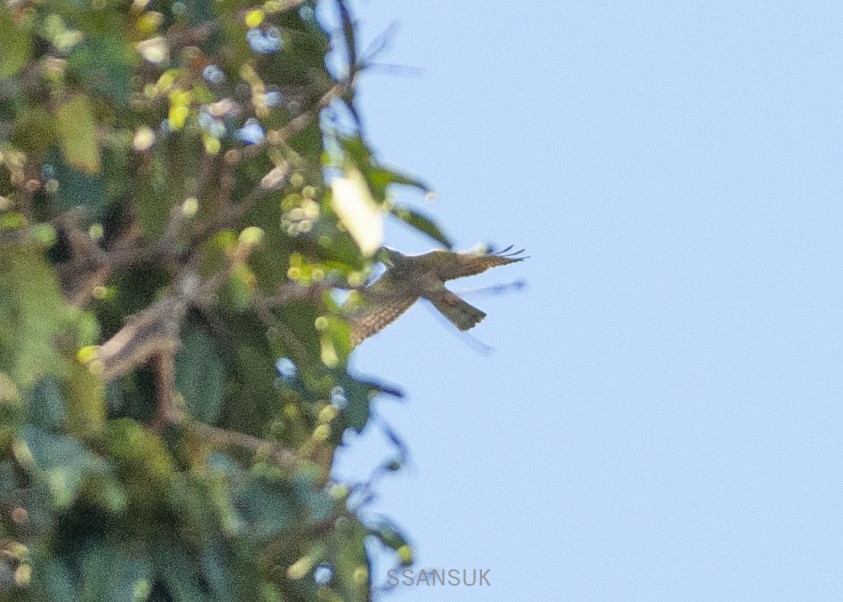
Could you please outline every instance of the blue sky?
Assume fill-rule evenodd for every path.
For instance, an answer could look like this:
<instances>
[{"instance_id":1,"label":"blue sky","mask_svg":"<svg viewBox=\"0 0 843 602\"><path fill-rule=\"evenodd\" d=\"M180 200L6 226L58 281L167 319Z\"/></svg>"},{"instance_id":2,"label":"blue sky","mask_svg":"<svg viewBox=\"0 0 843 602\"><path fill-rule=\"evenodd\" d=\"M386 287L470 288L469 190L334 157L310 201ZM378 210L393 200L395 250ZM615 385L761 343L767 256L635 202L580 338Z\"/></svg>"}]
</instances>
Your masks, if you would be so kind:
<instances>
[{"instance_id":1,"label":"blue sky","mask_svg":"<svg viewBox=\"0 0 843 602\"><path fill-rule=\"evenodd\" d=\"M552 599L600 600L831 599L843 597L843 188L843 7L837 2L626 2L440 3L367 1L356 10L369 41L395 22L399 26L381 62L419 68L419 75L372 74L362 81L362 105L369 135L384 161L424 177L439 193L434 205L411 191L398 191L398 200L428 210L464 249L482 241L527 248L530 259L451 286L459 291L526 277L528 288L508 295L467 297L489 315L472 333L494 351L485 356L421 304L359 348L354 368L398 384L407 392L406 402L379 401L378 409L410 445L411 469L381 483L376 510L395 518L414 538L420 567L490 569L491 588L404 588L386 598L400 601ZM344 454L340 474L363 475L388 449L374 432ZM406 252L424 252L434 245L393 224L387 228L387 243ZM385 581L386 565L374 577Z\"/></svg>"}]
</instances>

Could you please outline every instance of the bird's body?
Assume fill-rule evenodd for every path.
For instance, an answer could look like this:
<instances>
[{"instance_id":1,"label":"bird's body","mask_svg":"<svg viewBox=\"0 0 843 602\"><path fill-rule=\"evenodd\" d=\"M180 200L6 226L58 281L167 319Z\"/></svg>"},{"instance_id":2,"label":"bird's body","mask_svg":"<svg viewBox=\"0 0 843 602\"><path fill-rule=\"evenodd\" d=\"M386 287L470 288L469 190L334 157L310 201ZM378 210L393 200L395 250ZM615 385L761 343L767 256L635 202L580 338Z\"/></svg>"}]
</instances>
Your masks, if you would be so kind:
<instances>
[{"instance_id":1,"label":"bird's body","mask_svg":"<svg viewBox=\"0 0 843 602\"><path fill-rule=\"evenodd\" d=\"M522 251L507 254L508 248L496 254L478 253L461 253L439 250L416 256L408 256L391 249L383 248L380 255L387 268L385 273L376 281L360 291L359 300L350 311L349 322L351 326L352 342L354 346L383 329L421 298L427 299L452 323L462 331L470 329L482 320L486 314L463 300L445 287L445 281L481 273L490 268L519 261L525 258L516 256Z\"/></svg>"}]
</instances>

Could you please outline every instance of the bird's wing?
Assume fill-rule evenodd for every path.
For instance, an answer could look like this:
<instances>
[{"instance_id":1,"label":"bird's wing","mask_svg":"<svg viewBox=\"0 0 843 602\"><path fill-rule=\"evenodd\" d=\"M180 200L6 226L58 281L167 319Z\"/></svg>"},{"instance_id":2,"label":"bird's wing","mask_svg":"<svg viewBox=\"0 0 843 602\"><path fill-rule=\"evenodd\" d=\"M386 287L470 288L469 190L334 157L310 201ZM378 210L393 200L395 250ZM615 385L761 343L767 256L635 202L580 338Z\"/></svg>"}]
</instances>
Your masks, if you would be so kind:
<instances>
[{"instance_id":1,"label":"bird's wing","mask_svg":"<svg viewBox=\"0 0 843 602\"><path fill-rule=\"evenodd\" d=\"M419 296L413 292L405 291L400 286L395 284L387 273L371 285L358 292L358 296L353 306L349 306L348 320L351 330L351 343L354 348L367 338L377 333L396 319L418 300Z\"/></svg>"},{"instance_id":2,"label":"bird's wing","mask_svg":"<svg viewBox=\"0 0 843 602\"><path fill-rule=\"evenodd\" d=\"M395 320L411 306L419 298L415 296L395 296L380 302L372 303L354 313L348 320L351 327L351 343L354 348L364 340L380 331Z\"/></svg>"},{"instance_id":3,"label":"bird's wing","mask_svg":"<svg viewBox=\"0 0 843 602\"><path fill-rule=\"evenodd\" d=\"M510 252L511 246L499 252L482 254L474 253L460 253L440 250L436 250L417 257L417 260L424 269L434 271L442 281L479 274L491 268L520 261L527 258L517 256L524 251Z\"/></svg>"}]
</instances>

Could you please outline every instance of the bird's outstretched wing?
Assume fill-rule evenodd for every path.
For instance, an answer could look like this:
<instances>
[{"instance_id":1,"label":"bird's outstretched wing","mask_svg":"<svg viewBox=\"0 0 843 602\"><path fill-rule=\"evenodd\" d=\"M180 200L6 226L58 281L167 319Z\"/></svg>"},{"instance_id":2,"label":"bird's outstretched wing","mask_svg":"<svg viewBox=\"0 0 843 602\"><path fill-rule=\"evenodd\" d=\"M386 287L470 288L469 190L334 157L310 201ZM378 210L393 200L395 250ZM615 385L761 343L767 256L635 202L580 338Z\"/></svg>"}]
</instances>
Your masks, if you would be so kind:
<instances>
[{"instance_id":1,"label":"bird's outstretched wing","mask_svg":"<svg viewBox=\"0 0 843 602\"><path fill-rule=\"evenodd\" d=\"M524 249L510 253L511 246L495 253L452 252L441 250L437 250L415 257L424 270L432 270L443 281L479 274L491 268L517 262L527 258L520 255Z\"/></svg>"},{"instance_id":2,"label":"bird's outstretched wing","mask_svg":"<svg viewBox=\"0 0 843 602\"><path fill-rule=\"evenodd\" d=\"M374 283L358 292L357 297L353 302L347 302L348 320L351 330L351 342L353 348L359 345L362 341L378 332L394 321L419 299L419 295L401 288L395 284L388 273Z\"/></svg>"},{"instance_id":3,"label":"bird's outstretched wing","mask_svg":"<svg viewBox=\"0 0 843 602\"><path fill-rule=\"evenodd\" d=\"M364 340L380 331L394 321L416 301L418 297L396 298L386 303L380 304L373 304L353 315L349 320L351 327L351 341L352 347L356 347Z\"/></svg>"}]
</instances>

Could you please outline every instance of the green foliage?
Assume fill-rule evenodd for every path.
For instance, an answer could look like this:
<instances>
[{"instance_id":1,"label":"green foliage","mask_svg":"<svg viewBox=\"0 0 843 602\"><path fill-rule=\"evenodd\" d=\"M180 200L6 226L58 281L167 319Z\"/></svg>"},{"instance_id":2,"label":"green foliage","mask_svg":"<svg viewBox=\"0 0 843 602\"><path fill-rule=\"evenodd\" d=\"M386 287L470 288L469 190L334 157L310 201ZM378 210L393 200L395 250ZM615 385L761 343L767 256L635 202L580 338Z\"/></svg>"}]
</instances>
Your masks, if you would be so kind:
<instances>
[{"instance_id":1,"label":"green foliage","mask_svg":"<svg viewBox=\"0 0 843 602\"><path fill-rule=\"evenodd\" d=\"M221 358L214 348L214 342L212 337L198 330L184 334L181 350L176 357L176 387L183 395L190 415L200 421L212 424L216 422L224 395L225 377L225 368Z\"/></svg>"},{"instance_id":2,"label":"green foliage","mask_svg":"<svg viewBox=\"0 0 843 602\"><path fill-rule=\"evenodd\" d=\"M0 249L0 274L4 275L0 283L0 321L4 326L0 332L0 370L7 373L15 382L24 387L32 386L41 375L59 370L63 362L53 343L53 338L59 333L66 311L60 294L56 276L45 261L40 250L33 245Z\"/></svg>"},{"instance_id":3,"label":"green foliage","mask_svg":"<svg viewBox=\"0 0 843 602\"><path fill-rule=\"evenodd\" d=\"M330 2L342 26L333 33L315 19L315 1L248 3L243 0L168 2L30 1L0 4L0 600L138 600L359 601L372 599L371 543L394 552L395 563L408 564L413 556L404 536L388 522L371 523L348 495L354 489L330 478L335 453L347 430L362 431L373 423L375 397L399 394L347 372L351 335L333 291L361 286L374 267L350 214L338 219L326 174L354 175L369 204L366 243L376 245L381 220L389 214L449 247L449 240L429 218L393 202L388 193L395 184L427 191L425 184L382 165L361 133L354 103L356 75L366 67L346 0ZM344 49L348 64L336 74L325 66L331 47ZM388 432L401 457L400 439Z\"/></svg>"},{"instance_id":4,"label":"green foliage","mask_svg":"<svg viewBox=\"0 0 843 602\"><path fill-rule=\"evenodd\" d=\"M0 6L0 39L2 43L0 47L0 79L15 75L24 67L30 56L31 37L28 30L19 28L6 6Z\"/></svg>"}]
</instances>

